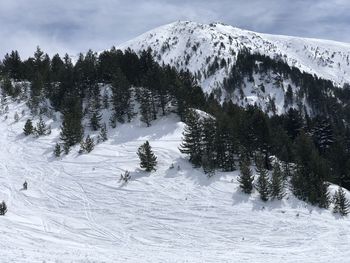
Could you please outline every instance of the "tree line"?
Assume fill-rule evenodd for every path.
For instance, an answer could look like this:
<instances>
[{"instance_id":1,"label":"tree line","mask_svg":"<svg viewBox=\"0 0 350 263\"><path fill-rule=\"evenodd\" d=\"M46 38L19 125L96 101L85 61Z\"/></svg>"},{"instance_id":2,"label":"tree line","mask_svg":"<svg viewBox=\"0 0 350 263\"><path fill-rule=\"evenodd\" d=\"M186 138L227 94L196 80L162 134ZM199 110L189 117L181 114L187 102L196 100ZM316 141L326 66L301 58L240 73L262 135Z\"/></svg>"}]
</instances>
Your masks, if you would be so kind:
<instances>
[{"instance_id":1,"label":"tree line","mask_svg":"<svg viewBox=\"0 0 350 263\"><path fill-rule=\"evenodd\" d=\"M350 132L348 128L349 113L347 109L350 98L349 88L340 89L333 86L331 82L308 75L290 67L281 60L273 60L261 55L249 54L243 50L237 57L237 63L229 77L224 82L225 89L232 90L242 88L242 78L250 76L255 72L267 73L271 69L277 71L283 76L290 78L301 87L310 102L314 103L315 110L311 116L302 108L291 108L281 115L268 115L255 105L242 108L228 100L220 104L213 94L205 95L193 75L187 71L179 71L168 65L158 65L153 58L152 50L146 50L137 54L129 49L123 51L113 48L98 54L90 50L85 54L80 54L75 64L67 54L62 58L57 54L51 58L38 47L34 56L22 61L17 51L13 51L5 56L0 65L2 94L15 100L26 100L33 116L49 115L53 111L61 112L62 118L60 141L55 148L55 154L68 153L71 147L80 143L82 152L91 152L94 143L89 136L85 136L84 120L91 131L100 131L99 141L107 140L107 128L117 128L118 124L131 121L138 113L145 126L150 126L155 119L170 113L176 113L187 124L184 134L184 140L180 148L183 153L187 154L195 167L202 167L210 177L217 170L232 171L259 157L265 169L269 170L273 169L269 156L274 155L282 162L290 177L293 185L293 192L301 199L323 206L328 199L327 182L333 182L350 189ZM25 132L30 133L39 129L45 133L47 127L34 127L28 123ZM103 122L103 111L111 112L108 122ZM296 169L290 169L289 163L296 163Z\"/></svg>"}]
</instances>

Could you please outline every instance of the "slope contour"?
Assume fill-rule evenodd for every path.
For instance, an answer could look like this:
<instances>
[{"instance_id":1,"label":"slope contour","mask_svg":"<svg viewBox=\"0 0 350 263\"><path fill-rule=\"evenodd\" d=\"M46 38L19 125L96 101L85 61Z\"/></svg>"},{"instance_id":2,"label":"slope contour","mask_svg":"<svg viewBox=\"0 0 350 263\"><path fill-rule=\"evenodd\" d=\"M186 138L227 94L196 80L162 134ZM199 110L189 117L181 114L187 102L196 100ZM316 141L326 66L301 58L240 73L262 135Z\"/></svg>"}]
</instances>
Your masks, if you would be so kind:
<instances>
[{"instance_id":1,"label":"slope contour","mask_svg":"<svg viewBox=\"0 0 350 263\"><path fill-rule=\"evenodd\" d=\"M1 118L0 125L0 143L2 150L0 154L0 198L7 202L9 210L5 217L0 217L1 240L0 244L1 261L6 262L234 262L299 262L303 261L314 262L341 262L350 257L348 247L350 235L350 223L348 219L338 219L330 211L317 209L295 199L290 194L282 201L263 204L255 194L249 197L240 193L236 181L237 173L219 173L209 180L201 171L193 169L179 152L178 147L180 143L183 124L174 117L161 119L149 128L143 127L138 121L120 126L109 134L109 141L99 145L88 155L78 155L76 148L67 156L57 159L52 156L53 147L58 138L58 123L52 123L53 131L51 135L35 139L22 136L25 116L16 124L10 116L6 121ZM159 160L157 172L149 174L138 169L137 147L148 138ZM118 182L120 174L126 170L131 171L132 180L126 185ZM10 112L22 111L24 105L10 104ZM21 187L24 180L28 180L28 191L22 191ZM176 168L170 169L172 162Z\"/></svg>"}]
</instances>

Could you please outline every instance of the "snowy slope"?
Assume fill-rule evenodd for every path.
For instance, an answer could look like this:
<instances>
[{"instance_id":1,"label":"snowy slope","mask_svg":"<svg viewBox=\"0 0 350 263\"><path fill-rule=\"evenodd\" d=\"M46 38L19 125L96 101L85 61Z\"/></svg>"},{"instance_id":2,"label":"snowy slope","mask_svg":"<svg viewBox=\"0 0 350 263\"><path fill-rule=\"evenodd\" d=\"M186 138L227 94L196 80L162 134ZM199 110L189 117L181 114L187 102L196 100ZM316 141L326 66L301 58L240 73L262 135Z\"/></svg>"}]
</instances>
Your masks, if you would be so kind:
<instances>
[{"instance_id":1,"label":"snowy slope","mask_svg":"<svg viewBox=\"0 0 350 263\"><path fill-rule=\"evenodd\" d=\"M109 132L109 141L99 145L89 155L78 155L76 148L67 156L57 159L51 155L58 138L58 123L52 123L53 132L49 136L38 138L23 137L22 131L26 117L15 123L11 115L26 108L21 104L11 103L7 121L2 115L0 122L0 200L5 200L9 210L5 217L0 217L1 240L0 244L1 262L306 262L345 262L349 257L350 222L348 218L339 218L327 210L320 210L297 200L290 195L282 201L263 204L255 194L250 197L239 192L236 180L237 173L219 173L209 180L200 170L194 170L178 149L184 124L174 116L158 120L151 128L145 128L136 120L130 124L121 125ZM148 139L156 154L159 162L156 172L149 174L138 169L137 147ZM119 176L126 169L131 171L132 180L125 186L118 182ZM22 191L21 187L24 180L28 180L28 191ZM176 168L168 169L173 162Z\"/></svg>"},{"instance_id":2,"label":"snowy slope","mask_svg":"<svg viewBox=\"0 0 350 263\"><path fill-rule=\"evenodd\" d=\"M218 23L208 25L193 22L184 21L180 21L159 27L121 45L118 48L124 49L129 47L138 52L145 49L152 48L158 61L162 63L174 65L179 69L188 69L199 78L204 91L209 92L220 85L234 63L238 51L244 48L248 48L252 53L256 52L270 56L272 58L281 58L291 66L297 67L303 71L316 75L322 78L332 80L336 85L341 86L345 83L350 82L350 44L332 41L265 34L253 32ZM223 58L228 64L213 74L208 74L208 68L216 58L220 62Z\"/></svg>"}]
</instances>

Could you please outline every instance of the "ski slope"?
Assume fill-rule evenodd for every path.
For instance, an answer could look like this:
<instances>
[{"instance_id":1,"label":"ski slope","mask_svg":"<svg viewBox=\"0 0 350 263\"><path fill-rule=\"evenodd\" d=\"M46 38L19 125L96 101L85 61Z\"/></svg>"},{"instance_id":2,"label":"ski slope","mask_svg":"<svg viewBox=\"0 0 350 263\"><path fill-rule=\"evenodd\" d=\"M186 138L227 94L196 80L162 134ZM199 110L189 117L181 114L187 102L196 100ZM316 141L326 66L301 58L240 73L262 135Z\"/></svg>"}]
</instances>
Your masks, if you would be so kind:
<instances>
[{"instance_id":1,"label":"ski slope","mask_svg":"<svg viewBox=\"0 0 350 263\"><path fill-rule=\"evenodd\" d=\"M109 131L109 140L97 146L89 155L77 155L78 148L72 150L70 154L61 158L54 158L52 152L59 135L58 123L52 123L52 135L38 138L26 137L21 132L27 117L15 123L11 115L26 108L21 104L11 103L7 121L2 115L0 121L0 200L5 200L9 210L5 217L0 217L1 240L0 245L0 262L319 262L346 262L350 255L348 247L350 239L350 222L348 218L339 218L327 210L321 210L299 201L289 194L284 200L263 204L255 193L251 196L240 193L236 180L238 172L220 173L209 179L199 170L193 169L178 149L184 125L174 115L158 120L150 128L146 128L137 120ZM138 169L137 149L147 138L158 158L157 171L150 174ZM126 185L118 182L120 174L128 169L133 179ZM25 179L28 183L28 191L20 190ZM175 169L169 169L173 162Z\"/></svg>"}]
</instances>

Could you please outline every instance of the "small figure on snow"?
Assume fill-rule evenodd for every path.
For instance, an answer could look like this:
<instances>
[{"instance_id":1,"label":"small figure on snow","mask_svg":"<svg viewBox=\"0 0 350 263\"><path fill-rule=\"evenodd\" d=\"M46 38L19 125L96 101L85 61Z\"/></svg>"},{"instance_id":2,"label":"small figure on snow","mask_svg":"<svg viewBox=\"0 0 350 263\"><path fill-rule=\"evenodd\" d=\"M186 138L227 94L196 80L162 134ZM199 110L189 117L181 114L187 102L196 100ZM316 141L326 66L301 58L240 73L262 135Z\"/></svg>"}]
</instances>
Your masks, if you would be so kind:
<instances>
[{"instance_id":1,"label":"small figure on snow","mask_svg":"<svg viewBox=\"0 0 350 263\"><path fill-rule=\"evenodd\" d=\"M23 190L27 190L27 183L26 180L23 184Z\"/></svg>"},{"instance_id":2,"label":"small figure on snow","mask_svg":"<svg viewBox=\"0 0 350 263\"><path fill-rule=\"evenodd\" d=\"M0 202L0 215L5 215L7 211L7 206L5 202L3 200L1 204Z\"/></svg>"}]
</instances>

